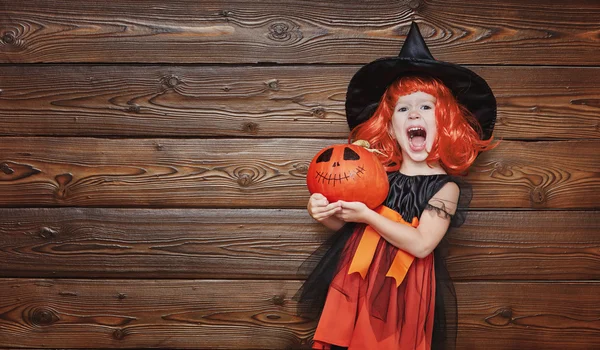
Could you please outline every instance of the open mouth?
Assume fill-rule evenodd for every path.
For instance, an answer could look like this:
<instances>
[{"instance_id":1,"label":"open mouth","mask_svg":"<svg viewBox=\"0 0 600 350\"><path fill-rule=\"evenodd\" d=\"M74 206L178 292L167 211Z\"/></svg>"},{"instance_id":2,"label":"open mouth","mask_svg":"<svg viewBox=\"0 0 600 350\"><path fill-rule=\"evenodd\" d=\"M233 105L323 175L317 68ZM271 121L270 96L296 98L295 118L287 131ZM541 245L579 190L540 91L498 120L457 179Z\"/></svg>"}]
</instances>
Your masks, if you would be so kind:
<instances>
[{"instance_id":1,"label":"open mouth","mask_svg":"<svg viewBox=\"0 0 600 350\"><path fill-rule=\"evenodd\" d=\"M408 127L407 134L412 151L421 151L425 149L426 143L426 134L427 136L426 130L422 127L418 126Z\"/></svg>"}]
</instances>

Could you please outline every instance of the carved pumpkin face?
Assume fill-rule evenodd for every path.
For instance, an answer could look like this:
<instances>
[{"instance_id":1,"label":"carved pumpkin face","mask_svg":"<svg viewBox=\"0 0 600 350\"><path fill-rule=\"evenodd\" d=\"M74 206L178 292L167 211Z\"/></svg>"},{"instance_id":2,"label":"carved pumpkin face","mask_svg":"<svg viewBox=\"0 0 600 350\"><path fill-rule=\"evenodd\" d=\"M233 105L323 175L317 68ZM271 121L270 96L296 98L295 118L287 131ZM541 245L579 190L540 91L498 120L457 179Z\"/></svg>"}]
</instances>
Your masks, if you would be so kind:
<instances>
[{"instance_id":1,"label":"carved pumpkin face","mask_svg":"<svg viewBox=\"0 0 600 350\"><path fill-rule=\"evenodd\" d=\"M310 193L322 193L330 203L338 200L362 202L372 209L382 204L386 198L389 190L389 185L386 172L376 156L363 147L350 144L340 144L324 148L315 156L309 166L307 176L307 185Z\"/></svg>"}]
</instances>

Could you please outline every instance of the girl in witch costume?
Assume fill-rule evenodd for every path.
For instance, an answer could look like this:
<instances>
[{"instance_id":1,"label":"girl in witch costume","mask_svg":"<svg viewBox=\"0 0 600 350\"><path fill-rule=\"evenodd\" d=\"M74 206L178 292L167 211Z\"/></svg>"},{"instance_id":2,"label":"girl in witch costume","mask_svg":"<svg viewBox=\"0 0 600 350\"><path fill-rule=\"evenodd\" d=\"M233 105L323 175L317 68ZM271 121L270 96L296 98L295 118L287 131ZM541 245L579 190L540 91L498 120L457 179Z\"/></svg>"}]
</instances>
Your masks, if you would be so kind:
<instances>
[{"instance_id":1,"label":"girl in witch costume","mask_svg":"<svg viewBox=\"0 0 600 350\"><path fill-rule=\"evenodd\" d=\"M468 204L470 190L457 175L463 175L480 152L490 148L491 136L496 116L496 102L492 91L484 80L472 71L460 66L435 60L427 48L417 26L413 23L399 56L377 60L361 68L352 78L347 91L346 111L352 139L364 139L381 152L380 160L387 170L390 187L383 211L369 209L364 203L338 201L330 204L323 195L316 193L310 196L307 208L313 218L336 232L321 249L312 256L320 258L299 293L304 310L317 310L321 315L314 337L313 349L453 349L455 337L456 311L454 292L445 267L445 236L447 229L461 224L459 208Z\"/></svg>"}]
</instances>

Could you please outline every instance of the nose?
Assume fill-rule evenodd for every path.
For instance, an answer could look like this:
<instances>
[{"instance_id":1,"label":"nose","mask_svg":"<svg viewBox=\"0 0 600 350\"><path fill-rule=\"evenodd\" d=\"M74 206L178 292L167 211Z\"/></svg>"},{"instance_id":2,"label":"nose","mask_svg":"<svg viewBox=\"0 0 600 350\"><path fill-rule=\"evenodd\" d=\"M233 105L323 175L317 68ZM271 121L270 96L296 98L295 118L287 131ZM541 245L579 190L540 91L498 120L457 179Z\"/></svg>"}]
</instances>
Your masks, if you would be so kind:
<instances>
[{"instance_id":1,"label":"nose","mask_svg":"<svg viewBox=\"0 0 600 350\"><path fill-rule=\"evenodd\" d=\"M411 119L418 119L420 118L420 114L416 111L411 111L408 116L410 120Z\"/></svg>"}]
</instances>

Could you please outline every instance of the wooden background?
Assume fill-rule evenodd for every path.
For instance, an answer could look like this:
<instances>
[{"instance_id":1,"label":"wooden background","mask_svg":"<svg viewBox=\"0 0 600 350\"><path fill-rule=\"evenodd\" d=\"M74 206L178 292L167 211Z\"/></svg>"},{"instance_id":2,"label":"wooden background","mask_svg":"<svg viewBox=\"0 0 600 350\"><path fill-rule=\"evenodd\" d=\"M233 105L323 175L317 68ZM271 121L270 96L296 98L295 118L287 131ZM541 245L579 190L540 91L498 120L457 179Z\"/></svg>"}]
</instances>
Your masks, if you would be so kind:
<instances>
[{"instance_id":1,"label":"wooden background","mask_svg":"<svg viewBox=\"0 0 600 350\"><path fill-rule=\"evenodd\" d=\"M298 317L292 297L305 276L296 274L298 266L330 233L311 220L304 208L308 197L304 179L309 160L323 146L343 141L348 133L343 107L348 80L361 65L383 56L397 55L412 20L416 20L435 58L466 65L487 79L497 96L499 111L495 136L503 140L498 148L480 157L468 178L475 191L467 224L452 234L449 267L456 282L459 305L458 349L600 349L600 154L600 4L597 0L547 1L495 0L253 1L134 1L17 1L0 0L0 348L136 348L275 349L306 348L316 322Z\"/></svg>"}]
</instances>

